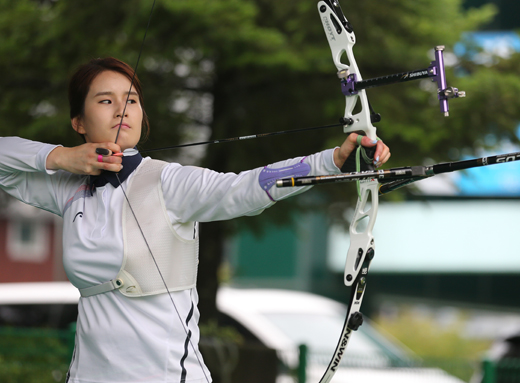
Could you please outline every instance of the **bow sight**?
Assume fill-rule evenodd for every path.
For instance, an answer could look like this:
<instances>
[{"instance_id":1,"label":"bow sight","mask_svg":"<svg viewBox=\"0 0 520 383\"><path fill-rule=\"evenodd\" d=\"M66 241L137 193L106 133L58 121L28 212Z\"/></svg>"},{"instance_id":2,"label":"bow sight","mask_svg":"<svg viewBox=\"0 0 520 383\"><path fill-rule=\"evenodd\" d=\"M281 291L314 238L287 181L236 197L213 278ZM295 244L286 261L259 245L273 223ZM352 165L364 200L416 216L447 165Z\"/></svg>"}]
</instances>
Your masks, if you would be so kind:
<instances>
[{"instance_id":1,"label":"bow sight","mask_svg":"<svg viewBox=\"0 0 520 383\"><path fill-rule=\"evenodd\" d=\"M341 85L342 93L346 96L356 95L360 90L364 89L426 78L432 78L432 81L437 81L438 91L438 96L441 111L445 116L449 116L449 110L448 99L452 98L465 97L465 92L453 87L447 87L443 54L444 46L435 46L435 60L431 62L428 68L399 73L360 81L357 80L357 74L350 74L348 69L343 69L338 72L338 76L341 80Z\"/></svg>"},{"instance_id":2,"label":"bow sight","mask_svg":"<svg viewBox=\"0 0 520 383\"><path fill-rule=\"evenodd\" d=\"M343 94L347 97L356 95L362 90L375 87L421 79L426 78L430 78L437 83L438 91L438 97L441 111L445 116L449 116L449 107L448 100L452 98L465 97L465 92L453 87L448 87L445 72L445 66L443 52L445 47L441 45L435 47L435 60L431 62L427 68L410 71L364 80L359 77L357 67L352 74L349 66L338 70L338 76L341 80L341 89ZM334 54L336 53L335 60L339 60L339 58L345 51L345 47L352 46L355 42L355 38L352 26L345 17L338 2L336 1L323 1L324 4L319 5L319 10L322 15L322 21L325 32L329 38L329 43ZM340 121L346 125L352 125L354 122L353 118L345 117ZM371 122L374 123L380 120L372 111ZM332 33L332 27L336 32L336 34ZM343 29L346 33L342 33Z\"/></svg>"}]
</instances>

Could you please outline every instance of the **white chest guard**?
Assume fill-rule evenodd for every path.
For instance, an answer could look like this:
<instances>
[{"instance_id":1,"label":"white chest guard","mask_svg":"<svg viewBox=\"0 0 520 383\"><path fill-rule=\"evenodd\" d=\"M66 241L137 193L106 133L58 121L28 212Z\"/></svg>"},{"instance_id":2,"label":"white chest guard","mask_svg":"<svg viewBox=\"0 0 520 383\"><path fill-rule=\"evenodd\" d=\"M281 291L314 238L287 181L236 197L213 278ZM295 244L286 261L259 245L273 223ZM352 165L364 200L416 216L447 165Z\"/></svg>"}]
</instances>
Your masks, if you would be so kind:
<instances>
[{"instance_id":1,"label":"white chest guard","mask_svg":"<svg viewBox=\"0 0 520 383\"><path fill-rule=\"evenodd\" d=\"M121 268L116 278L96 286L80 289L81 296L85 297L98 294L117 289L124 295L128 297L136 297L160 294L169 291L179 291L195 287L197 274L199 239L187 240L179 236L172 226L166 211L161 184L161 174L166 162L154 160L148 160L141 165L129 182L128 188L126 192L129 202L124 202L122 217L122 224L124 247L124 256ZM193 228L193 221L185 224ZM157 265L151 255L150 248ZM163 278L158 272L159 267Z\"/></svg>"}]
</instances>

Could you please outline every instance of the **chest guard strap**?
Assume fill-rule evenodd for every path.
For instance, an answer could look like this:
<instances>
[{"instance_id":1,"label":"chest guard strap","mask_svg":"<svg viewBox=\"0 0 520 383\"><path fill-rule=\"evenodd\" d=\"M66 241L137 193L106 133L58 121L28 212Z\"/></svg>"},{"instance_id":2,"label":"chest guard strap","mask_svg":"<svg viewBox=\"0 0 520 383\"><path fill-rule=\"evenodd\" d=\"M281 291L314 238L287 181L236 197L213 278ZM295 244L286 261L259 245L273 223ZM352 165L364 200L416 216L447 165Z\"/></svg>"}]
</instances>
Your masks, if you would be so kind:
<instances>
[{"instance_id":1,"label":"chest guard strap","mask_svg":"<svg viewBox=\"0 0 520 383\"><path fill-rule=\"evenodd\" d=\"M161 174L166 162L154 160L149 160L140 165L134 176L130 179L127 192L129 203L125 200L123 206L122 221L124 248L124 256L121 268L116 278L102 284L80 290L81 296L85 297L117 289L124 295L128 297L137 297L167 293L165 282L170 292L193 288L196 284L198 261L198 250L199 246L198 237L192 240L187 240L181 237L174 229L167 214L161 186ZM157 266L149 252L149 246L157 263ZM193 228L193 221L184 224ZM164 283L159 273L160 268ZM145 243L141 229L146 239Z\"/></svg>"}]
</instances>

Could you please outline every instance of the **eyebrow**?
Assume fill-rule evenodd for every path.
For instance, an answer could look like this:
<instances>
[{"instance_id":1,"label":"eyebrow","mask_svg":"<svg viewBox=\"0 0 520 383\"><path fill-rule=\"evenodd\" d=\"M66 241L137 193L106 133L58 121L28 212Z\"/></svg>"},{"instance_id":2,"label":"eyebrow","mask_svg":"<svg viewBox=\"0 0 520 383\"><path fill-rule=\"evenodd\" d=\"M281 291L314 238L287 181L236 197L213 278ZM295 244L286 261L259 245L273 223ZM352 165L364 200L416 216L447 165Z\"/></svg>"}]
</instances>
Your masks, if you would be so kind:
<instances>
[{"instance_id":1,"label":"eyebrow","mask_svg":"<svg viewBox=\"0 0 520 383\"><path fill-rule=\"evenodd\" d=\"M108 95L113 95L114 93L115 92L108 91L104 91L102 92L98 92L98 93L94 95L94 97ZM132 95L138 96L138 93L134 91L130 91L132 92L127 92L127 94Z\"/></svg>"}]
</instances>

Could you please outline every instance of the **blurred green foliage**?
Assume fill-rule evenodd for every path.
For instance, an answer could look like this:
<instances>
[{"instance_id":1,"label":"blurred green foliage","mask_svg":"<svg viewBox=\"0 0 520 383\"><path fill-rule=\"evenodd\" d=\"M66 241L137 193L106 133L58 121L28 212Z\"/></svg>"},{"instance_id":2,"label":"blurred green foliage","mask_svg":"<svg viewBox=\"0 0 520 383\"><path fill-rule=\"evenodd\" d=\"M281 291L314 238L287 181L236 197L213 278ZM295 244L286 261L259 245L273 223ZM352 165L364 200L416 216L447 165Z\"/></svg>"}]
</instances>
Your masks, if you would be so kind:
<instances>
[{"instance_id":1,"label":"blurred green foliage","mask_svg":"<svg viewBox=\"0 0 520 383\"><path fill-rule=\"evenodd\" d=\"M153 148L207 137L220 138L334 123L343 114L344 104L315 1L283 2L271 0L198 0L187 1L157 0L138 70L145 92L145 106L151 121L153 135L143 148ZM135 66L152 1L78 0L73 2L42 0L0 0L0 67L1 73L0 134L20 136L41 141L73 145L81 143L70 127L66 94L67 79L78 65L93 57L115 56ZM518 91L520 87L518 57L498 61L492 66L478 66L465 56L448 70L448 83L468 92L467 99L451 101L452 117L444 118L438 110L435 90L422 81L368 90L374 109L383 116L378 133L393 150L392 166L419 163L426 158L445 160L449 149L470 151L481 144L483 135L490 133L516 140L514 132L520 117ZM464 32L477 30L497 13L492 4L464 11L461 0L367 0L362 2L343 1L343 11L356 30L357 42L354 52L364 78L427 67L431 59L431 49L436 45L446 45L448 54ZM342 143L341 127L334 130L214 146L198 152L179 150L156 154L186 163L193 161L220 171L241 171L289 157L307 154ZM321 191L335 200L345 200L344 186L330 186ZM454 69L463 76L454 77Z\"/></svg>"},{"instance_id":2,"label":"blurred green foliage","mask_svg":"<svg viewBox=\"0 0 520 383\"><path fill-rule=\"evenodd\" d=\"M71 357L71 340L74 336L74 332L63 330L20 328L0 328L0 382L5 383L46 383L65 382L65 377Z\"/></svg>"},{"instance_id":3,"label":"blurred green foliage","mask_svg":"<svg viewBox=\"0 0 520 383\"><path fill-rule=\"evenodd\" d=\"M344 104L315 1L283 2L271 0L197 0L187 1L157 0L138 70L145 92L145 106L152 124L152 136L143 148L160 147L207 137L220 138L334 123L343 114ZM42 0L0 1L0 68L1 72L0 135L15 135L47 142L75 145L81 143L70 127L66 94L67 79L77 66L92 57L115 56L135 65L153 1L79 0L73 2ZM483 144L482 137L489 132L516 140L514 132L520 117L518 92L520 88L518 56L507 60L498 60L491 66L476 65L467 57L460 58L456 65L448 69L448 83L468 92L467 99L451 101L451 118L441 116L436 101L436 92L423 81L368 90L373 106L383 116L378 133L393 150L392 166L421 163L425 159L446 160L448 149L470 150ZM497 9L490 5L463 11L461 0L368 0L361 2L343 1L343 10L356 30L357 42L354 52L364 78L427 67L432 58L431 51L435 45L446 45L448 54L464 32L477 30L492 18ZM308 154L341 143L344 138L340 128L333 130L214 146L208 148L170 151L156 155L187 163L196 162L220 171L241 171L289 157ZM319 192L328 194L327 200L345 200L344 186L329 186ZM463 75L455 77L454 70Z\"/></svg>"},{"instance_id":4,"label":"blurred green foliage","mask_svg":"<svg viewBox=\"0 0 520 383\"><path fill-rule=\"evenodd\" d=\"M465 336L465 327L468 318L463 311L451 316L448 321L440 321L435 312L419 312L411 307L402 304L395 315L381 315L373 320L381 330L396 338L422 359L422 365L426 367L437 367L468 382L475 371L477 371L482 360L484 352L491 346L492 341L485 339L476 339Z\"/></svg>"},{"instance_id":5,"label":"blurred green foliage","mask_svg":"<svg viewBox=\"0 0 520 383\"><path fill-rule=\"evenodd\" d=\"M237 0L157 0L137 73L143 85L146 110L152 126L151 138L140 147L147 149L212 138L216 139L335 123L343 115L345 104L315 1ZM83 0L67 1L45 0L0 0L0 136L15 135L46 142L76 145L82 143L70 126L66 94L67 80L77 66L94 57L115 56L135 66L153 0ZM471 57L459 57L447 71L449 84L467 92L468 98L451 101L451 116L445 119L439 111L436 92L426 80L368 90L372 105L384 118L378 126L378 134L391 148L393 155L389 166L411 165L458 158L484 145L483 137L490 134L517 142L515 131L520 119L520 53L508 59L497 58L488 66L474 64ZM343 11L354 27L357 39L354 53L363 77L367 78L427 67L432 59L432 47L445 44L448 54L466 32L476 31L493 18L496 8L490 4L464 11L461 0L342 0ZM223 172L237 172L340 145L345 138L341 128L329 130L157 153L154 157L204 166ZM201 299L214 300L216 273L223 251L225 238L234 230L246 226L259 231L264 224L283 224L291 221L291 212L311 209L329 212L330 220L344 220L344 212L356 198L353 185L337 184L317 188L301 197L289 199L264 213L261 219L244 218L219 224L218 230L204 229L200 264L209 266L212 276L201 269L199 281L213 280L209 294L201 293Z\"/></svg>"}]
</instances>

